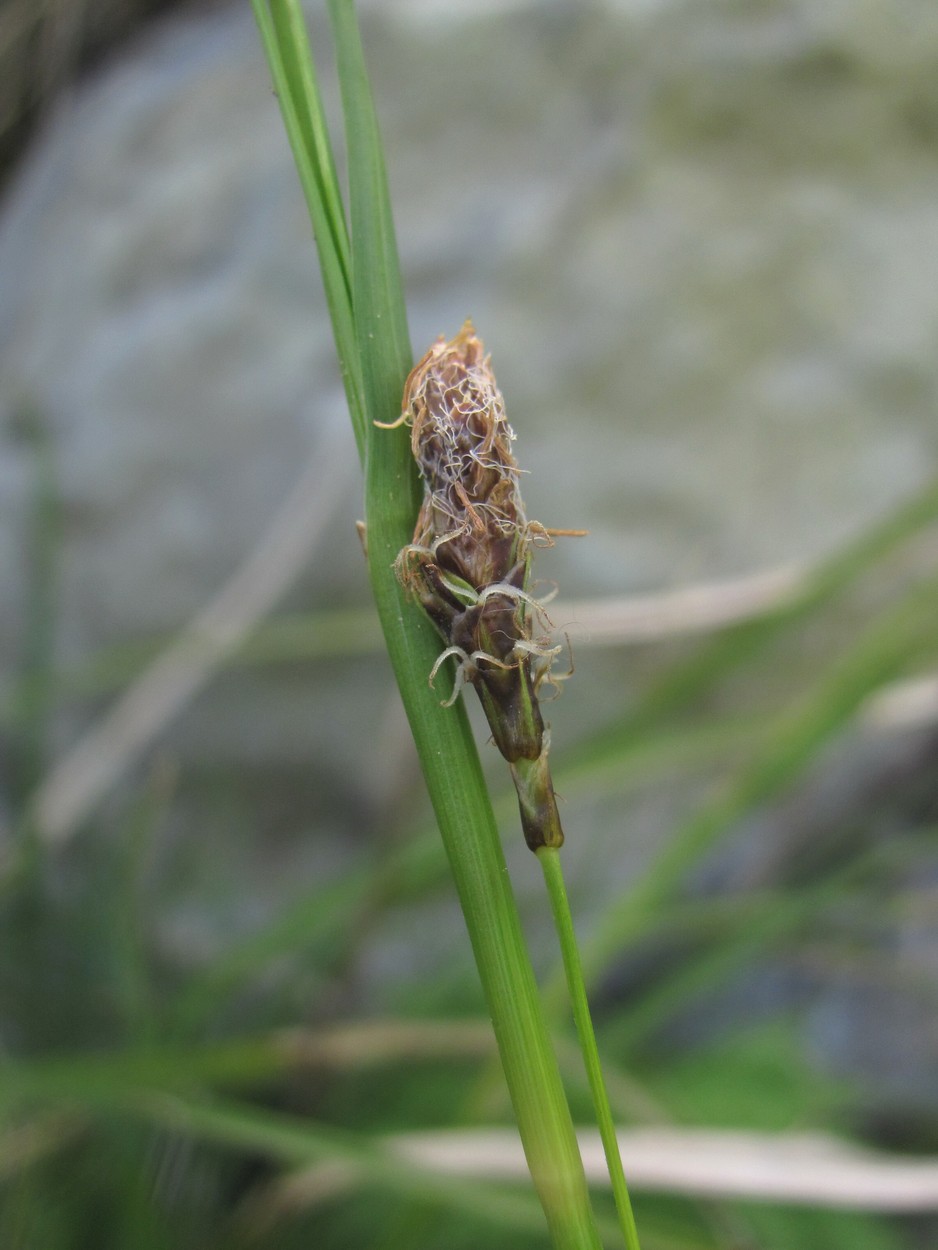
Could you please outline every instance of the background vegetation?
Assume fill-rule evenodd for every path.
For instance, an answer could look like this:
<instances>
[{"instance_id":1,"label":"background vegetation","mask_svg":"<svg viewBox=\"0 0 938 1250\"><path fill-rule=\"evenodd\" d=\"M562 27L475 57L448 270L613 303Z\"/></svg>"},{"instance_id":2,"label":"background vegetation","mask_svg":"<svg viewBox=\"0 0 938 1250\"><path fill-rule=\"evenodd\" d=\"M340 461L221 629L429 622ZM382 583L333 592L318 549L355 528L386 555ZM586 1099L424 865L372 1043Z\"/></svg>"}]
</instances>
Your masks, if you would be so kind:
<instances>
[{"instance_id":1,"label":"background vegetation","mask_svg":"<svg viewBox=\"0 0 938 1250\"><path fill-rule=\"evenodd\" d=\"M114 648L76 672L55 663L55 602L63 521L53 458L28 410L22 426L33 447L31 595L16 680L3 701L10 817L0 899L0 1009L5 1064L0 1085L0 1245L16 1247L357 1246L544 1246L541 1216L523 1181L431 1176L395 1154L391 1144L409 1130L479 1128L512 1123L467 945L449 922L452 890L441 845L422 800L410 800L361 833L361 854L324 872L318 863L278 911L238 942L203 950L188 942L180 914L231 909L228 877L192 896L191 851L172 839L175 808L193 797L185 764L152 756L133 788L91 814L68 840L44 838L32 801L50 763L53 728L64 709L107 701L130 688L160 642ZM816 1128L906 1154L938 1150L938 1112L916 1083L914 1044L904 1073L842 1038L858 1022L857 999L889 1012L928 1052L934 1032L935 735L896 683L929 676L936 659L938 487L932 485L811 573L787 600L701 640L620 641L621 655L578 649L585 687L628 656L636 693L619 712L555 747L557 786L573 810L589 805L624 840L646 802L665 802L674 824L628 880L607 871L608 839L572 828L585 953L620 1123L793 1132ZM938 1233L933 1217L738 1198L729 1177L709 1195L635 1192L644 1247L927 1248ZM349 676L377 639L369 614L272 618L224 662L231 668L276 667L297 683L331 663ZM589 1101L562 1001L554 952L536 913L527 914L577 1120L590 1119ZM401 968L375 988L374 941L419 926L452 957ZM202 802L263 848L264 818L227 775ZM519 839L507 786L498 809L506 840ZM597 1194L605 1224L612 1204Z\"/></svg>"}]
</instances>

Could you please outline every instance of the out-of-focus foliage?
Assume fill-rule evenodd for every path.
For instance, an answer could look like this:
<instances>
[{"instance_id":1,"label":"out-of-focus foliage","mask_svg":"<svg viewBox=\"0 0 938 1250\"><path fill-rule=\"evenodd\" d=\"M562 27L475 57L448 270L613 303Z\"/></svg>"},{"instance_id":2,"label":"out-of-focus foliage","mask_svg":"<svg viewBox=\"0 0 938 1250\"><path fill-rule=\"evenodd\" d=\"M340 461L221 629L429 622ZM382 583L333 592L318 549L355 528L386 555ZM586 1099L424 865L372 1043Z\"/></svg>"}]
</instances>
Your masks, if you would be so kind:
<instances>
[{"instance_id":1,"label":"out-of-focus foliage","mask_svg":"<svg viewBox=\"0 0 938 1250\"><path fill-rule=\"evenodd\" d=\"M52 651L59 524L54 472L37 440L29 625L18 684L0 720L16 754L8 822L15 833L0 883L0 1243L18 1250L377 1246L378 1250L545 1246L539 1211L524 1187L416 1175L386 1150L386 1133L511 1123L465 940L453 941L444 852L414 802L361 829L360 855L325 872L316 861L273 917L253 918L251 864L275 853L276 818L227 771L197 793L187 772L156 762L131 794L102 809L63 849L45 846L30 829L28 800L47 763L50 727L73 700L112 694L113 654L73 675L55 671ZM820 570L795 605L702 643L653 643L633 653L638 701L557 751L557 785L571 806L588 801L605 812L608 838L626 842L650 793L671 807L673 822L633 881L610 879L599 839L578 851L582 894L603 887L584 932L617 1114L624 1123L663 1122L785 1131L820 1127L896 1150L938 1150L938 1107L927 1098L928 1050L936 1031L934 889L938 864L934 735L927 729L890 736L862 719L869 700L894 681L930 672L936 662L936 493L934 487ZM645 1250L832 1250L928 1250L938 1235L934 1219L635 1194ZM308 633L300 618L271 622L232 663L269 665L296 686L328 667L351 683L371 623L326 612ZM175 808L185 800L231 830L231 860L191 881L192 847L173 838ZM391 974L396 935L418 929L426 949L454 944L452 962ZM241 940L208 943L192 915L239 914ZM5 4L35 33L69 6ZM588 1097L574 1056L564 1067L577 1116L589 1117ZM904 1045L885 1051L882 1029L863 1037L864 1021L892 1022ZM118 658L129 682L144 652L130 639ZM554 946L543 945L544 982L556 985ZM553 992L558 1031L570 1047L562 996Z\"/></svg>"}]
</instances>

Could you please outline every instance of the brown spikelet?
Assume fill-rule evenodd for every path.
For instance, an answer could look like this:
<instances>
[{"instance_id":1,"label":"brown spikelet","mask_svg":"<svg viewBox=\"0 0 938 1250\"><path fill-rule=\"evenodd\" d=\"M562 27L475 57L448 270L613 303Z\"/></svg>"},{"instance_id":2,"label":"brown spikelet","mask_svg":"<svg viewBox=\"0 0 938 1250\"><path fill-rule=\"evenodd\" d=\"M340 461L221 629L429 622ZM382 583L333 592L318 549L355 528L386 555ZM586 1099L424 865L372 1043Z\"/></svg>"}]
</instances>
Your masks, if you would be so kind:
<instances>
[{"instance_id":1,"label":"brown spikelet","mask_svg":"<svg viewBox=\"0 0 938 1250\"><path fill-rule=\"evenodd\" d=\"M528 846L561 845L563 837L547 765L548 739L536 694L560 648L551 646L549 636L534 635L548 623L545 611L528 593L532 545L551 543L546 529L526 519L518 485L519 471L510 447L514 439L490 362L470 320L451 342L440 338L413 369L404 387L402 422L412 425L412 449L426 489L412 544L401 552L396 567L402 584L414 593L448 645L431 673L431 682L444 659L454 655L460 661L451 703L458 693L460 678L476 686L497 747L512 766Z\"/></svg>"}]
</instances>

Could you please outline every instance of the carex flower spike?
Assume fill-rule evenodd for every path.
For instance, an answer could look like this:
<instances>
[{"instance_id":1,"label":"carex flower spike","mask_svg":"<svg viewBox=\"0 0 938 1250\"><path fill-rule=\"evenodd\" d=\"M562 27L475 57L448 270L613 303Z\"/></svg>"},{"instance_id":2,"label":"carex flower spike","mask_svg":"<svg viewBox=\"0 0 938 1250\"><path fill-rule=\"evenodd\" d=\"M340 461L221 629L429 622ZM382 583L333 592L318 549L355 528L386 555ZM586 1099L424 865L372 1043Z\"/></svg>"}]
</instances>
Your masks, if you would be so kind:
<instances>
[{"instance_id":1,"label":"carex flower spike","mask_svg":"<svg viewBox=\"0 0 938 1250\"><path fill-rule=\"evenodd\" d=\"M530 849L562 845L563 835L548 765L549 735L540 711L538 693L542 686L559 680L550 676L551 663L562 648L551 645L549 617L529 590L533 549L552 543L551 532L525 516L511 444L514 438L488 358L470 320L450 343L441 336L410 373L404 388L401 423L411 425L413 453L423 478L425 492L412 543L401 551L395 566L399 580L418 600L447 644L430 675L431 685L447 657L459 660L450 704L466 682L478 691L495 743L509 764L517 791L525 839Z\"/></svg>"}]
</instances>

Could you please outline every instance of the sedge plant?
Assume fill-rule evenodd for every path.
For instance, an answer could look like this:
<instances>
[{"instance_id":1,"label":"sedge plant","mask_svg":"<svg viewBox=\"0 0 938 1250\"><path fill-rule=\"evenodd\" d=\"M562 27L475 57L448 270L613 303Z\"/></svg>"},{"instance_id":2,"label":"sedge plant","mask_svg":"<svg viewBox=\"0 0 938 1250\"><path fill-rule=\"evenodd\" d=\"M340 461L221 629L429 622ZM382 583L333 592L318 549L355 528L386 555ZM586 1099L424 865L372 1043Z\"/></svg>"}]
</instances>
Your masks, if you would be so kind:
<instances>
[{"instance_id":1,"label":"sedge plant","mask_svg":"<svg viewBox=\"0 0 938 1250\"><path fill-rule=\"evenodd\" d=\"M477 752L458 687L463 680L476 686L496 744L509 763L519 800L524 837L541 862L560 941L578 1032L606 1153L621 1229L628 1250L639 1246L598 1057L558 854L563 838L548 763L549 739L538 706L539 687L548 680L556 649L539 632L547 618L529 590L532 549L552 533L525 518L502 403L488 360L470 323L450 344L441 339L413 369L382 148L352 0L329 0L344 118L348 177L347 216L299 0L251 0L316 236L323 280L365 483L364 546L378 614L464 914L530 1173L557 1250L590 1250L601 1245L569 1110L523 934ZM459 658L452 697L442 702L432 680L451 657Z\"/></svg>"}]
</instances>

